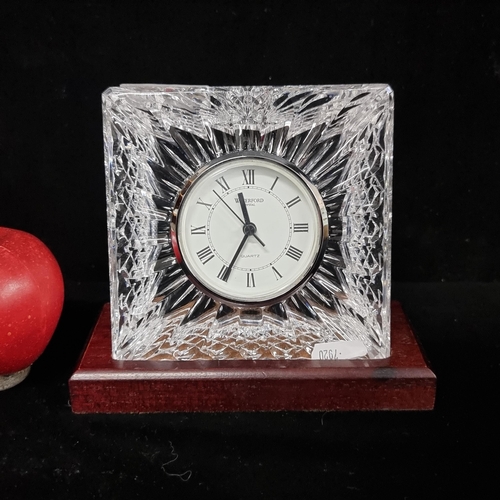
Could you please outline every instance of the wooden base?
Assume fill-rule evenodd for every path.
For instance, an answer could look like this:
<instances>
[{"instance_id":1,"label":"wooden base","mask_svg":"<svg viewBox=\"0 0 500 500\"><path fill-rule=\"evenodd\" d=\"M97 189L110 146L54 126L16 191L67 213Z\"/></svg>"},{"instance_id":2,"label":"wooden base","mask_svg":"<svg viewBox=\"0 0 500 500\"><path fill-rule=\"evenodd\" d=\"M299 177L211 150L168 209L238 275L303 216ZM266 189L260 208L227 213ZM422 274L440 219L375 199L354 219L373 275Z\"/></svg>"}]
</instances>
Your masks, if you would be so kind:
<instances>
[{"instance_id":1,"label":"wooden base","mask_svg":"<svg viewBox=\"0 0 500 500\"><path fill-rule=\"evenodd\" d=\"M392 305L392 355L388 360L319 361L305 360L283 361L116 361L111 358L110 323L109 303L105 305L75 372L69 382L72 410L76 413L138 413L182 411L191 412L310 410L322 411L341 410L431 410L435 405L436 377L428 367L399 302Z\"/></svg>"}]
</instances>

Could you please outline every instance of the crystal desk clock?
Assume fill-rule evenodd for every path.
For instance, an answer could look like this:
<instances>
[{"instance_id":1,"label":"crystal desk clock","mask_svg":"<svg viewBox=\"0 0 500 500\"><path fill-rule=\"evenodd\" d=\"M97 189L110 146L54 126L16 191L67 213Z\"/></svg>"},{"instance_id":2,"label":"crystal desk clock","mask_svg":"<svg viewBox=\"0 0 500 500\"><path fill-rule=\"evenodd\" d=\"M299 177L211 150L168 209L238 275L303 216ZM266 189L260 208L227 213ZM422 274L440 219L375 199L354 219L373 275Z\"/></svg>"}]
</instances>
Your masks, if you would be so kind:
<instances>
[{"instance_id":1,"label":"crystal desk clock","mask_svg":"<svg viewBox=\"0 0 500 500\"><path fill-rule=\"evenodd\" d=\"M346 85L263 87L218 87L155 85L125 85L107 90L103 96L110 266L112 355L115 360L203 360L386 359L390 354L390 250L393 119L393 93L387 85Z\"/></svg>"}]
</instances>

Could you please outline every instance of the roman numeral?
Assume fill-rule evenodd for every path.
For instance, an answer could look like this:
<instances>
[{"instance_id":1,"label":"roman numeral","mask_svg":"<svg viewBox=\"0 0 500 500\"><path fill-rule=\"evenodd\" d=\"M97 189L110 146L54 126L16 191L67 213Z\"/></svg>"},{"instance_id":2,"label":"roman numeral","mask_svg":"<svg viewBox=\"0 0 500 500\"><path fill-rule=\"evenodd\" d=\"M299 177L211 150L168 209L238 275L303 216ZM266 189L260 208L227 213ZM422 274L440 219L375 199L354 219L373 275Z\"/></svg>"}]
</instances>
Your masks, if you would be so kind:
<instances>
[{"instance_id":1,"label":"roman numeral","mask_svg":"<svg viewBox=\"0 0 500 500\"><path fill-rule=\"evenodd\" d=\"M254 172L256 172L252 169L248 169L250 170L242 170L243 175L244 179L243 184L248 184L246 185L254 184L254 179L255 177Z\"/></svg>"},{"instance_id":2,"label":"roman numeral","mask_svg":"<svg viewBox=\"0 0 500 500\"><path fill-rule=\"evenodd\" d=\"M208 246L197 252L197 254L202 263L205 264L209 261L214 257L214 255L211 249Z\"/></svg>"},{"instance_id":3,"label":"roman numeral","mask_svg":"<svg viewBox=\"0 0 500 500\"><path fill-rule=\"evenodd\" d=\"M223 191L223 192L228 190L230 189L228 184L224 177L223 176L214 180L216 180L216 181L221 187Z\"/></svg>"},{"instance_id":4,"label":"roman numeral","mask_svg":"<svg viewBox=\"0 0 500 500\"><path fill-rule=\"evenodd\" d=\"M290 201L285 204L290 208L301 201L301 200L299 196L297 196L291 200Z\"/></svg>"},{"instance_id":5,"label":"roman numeral","mask_svg":"<svg viewBox=\"0 0 500 500\"><path fill-rule=\"evenodd\" d=\"M272 267L272 269L274 273L276 280L278 280L282 278L282 276L279 272L275 267Z\"/></svg>"},{"instance_id":6,"label":"roman numeral","mask_svg":"<svg viewBox=\"0 0 500 500\"><path fill-rule=\"evenodd\" d=\"M308 223L294 223L293 227L293 231L296 232L308 232Z\"/></svg>"},{"instance_id":7,"label":"roman numeral","mask_svg":"<svg viewBox=\"0 0 500 500\"><path fill-rule=\"evenodd\" d=\"M203 205L210 211L212 205L208 203L203 202L203 201L200 197L199 200L198 199L197 204Z\"/></svg>"},{"instance_id":8,"label":"roman numeral","mask_svg":"<svg viewBox=\"0 0 500 500\"><path fill-rule=\"evenodd\" d=\"M191 225L191 234L194 235L202 235L206 234L206 226L194 227L196 226Z\"/></svg>"},{"instance_id":9,"label":"roman numeral","mask_svg":"<svg viewBox=\"0 0 500 500\"><path fill-rule=\"evenodd\" d=\"M227 266L223 265L223 266L219 272L219 273L217 276L217 278L221 279L223 281L227 282L229 275L228 271L229 269Z\"/></svg>"},{"instance_id":10,"label":"roman numeral","mask_svg":"<svg viewBox=\"0 0 500 500\"><path fill-rule=\"evenodd\" d=\"M288 256L297 261L300 259L303 253L304 252L298 249L293 246L290 246L286 254Z\"/></svg>"},{"instance_id":11,"label":"roman numeral","mask_svg":"<svg viewBox=\"0 0 500 500\"><path fill-rule=\"evenodd\" d=\"M277 182L279 178L280 177L276 177L270 189L270 191L272 191Z\"/></svg>"},{"instance_id":12,"label":"roman numeral","mask_svg":"<svg viewBox=\"0 0 500 500\"><path fill-rule=\"evenodd\" d=\"M247 287L255 287L255 283L254 274L253 272L251 273L247 273Z\"/></svg>"}]
</instances>

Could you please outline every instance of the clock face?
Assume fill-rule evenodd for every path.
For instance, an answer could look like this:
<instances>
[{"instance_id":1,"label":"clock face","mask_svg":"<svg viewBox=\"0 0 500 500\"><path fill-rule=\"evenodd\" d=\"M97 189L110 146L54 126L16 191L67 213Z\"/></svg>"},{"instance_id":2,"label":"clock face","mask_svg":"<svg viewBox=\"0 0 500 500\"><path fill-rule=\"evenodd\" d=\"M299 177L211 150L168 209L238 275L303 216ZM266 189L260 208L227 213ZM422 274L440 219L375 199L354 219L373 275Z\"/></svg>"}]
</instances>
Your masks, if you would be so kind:
<instances>
[{"instance_id":1,"label":"clock face","mask_svg":"<svg viewBox=\"0 0 500 500\"><path fill-rule=\"evenodd\" d=\"M172 241L177 258L192 281L210 296L223 302L245 305L265 305L282 300L302 286L312 274L319 263L327 231L326 210L318 192L296 169L273 157L239 153L203 168L190 180L178 199L172 223Z\"/></svg>"}]
</instances>

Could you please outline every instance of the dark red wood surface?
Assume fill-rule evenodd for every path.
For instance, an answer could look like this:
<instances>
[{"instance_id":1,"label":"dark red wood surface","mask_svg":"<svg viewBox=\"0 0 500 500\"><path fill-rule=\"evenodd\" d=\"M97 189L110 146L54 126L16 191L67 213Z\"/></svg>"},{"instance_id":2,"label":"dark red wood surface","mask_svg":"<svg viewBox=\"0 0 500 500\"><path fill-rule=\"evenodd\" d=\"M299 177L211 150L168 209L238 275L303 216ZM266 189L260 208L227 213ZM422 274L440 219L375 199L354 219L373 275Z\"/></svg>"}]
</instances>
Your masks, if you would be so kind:
<instances>
[{"instance_id":1,"label":"dark red wood surface","mask_svg":"<svg viewBox=\"0 0 500 500\"><path fill-rule=\"evenodd\" d=\"M429 410L434 407L436 379L425 360L400 304L392 302L392 354L388 360L318 361L309 360L217 361L115 361L111 357L110 322L109 304L105 305L75 372L69 382L72 409L76 413L133 413L187 411L259 411L304 410L328 411L335 410Z\"/></svg>"}]
</instances>

